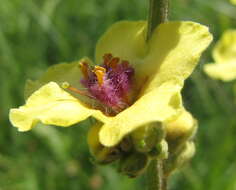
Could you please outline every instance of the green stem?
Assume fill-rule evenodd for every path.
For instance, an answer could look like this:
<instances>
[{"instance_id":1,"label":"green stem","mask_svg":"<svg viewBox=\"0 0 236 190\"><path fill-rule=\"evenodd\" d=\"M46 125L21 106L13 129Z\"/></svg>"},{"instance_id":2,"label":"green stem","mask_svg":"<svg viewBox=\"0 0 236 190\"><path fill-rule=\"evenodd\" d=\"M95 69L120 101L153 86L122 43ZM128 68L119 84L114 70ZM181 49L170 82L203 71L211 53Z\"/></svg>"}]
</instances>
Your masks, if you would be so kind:
<instances>
[{"instance_id":1,"label":"green stem","mask_svg":"<svg viewBox=\"0 0 236 190\"><path fill-rule=\"evenodd\" d=\"M167 190L167 179L164 177L163 172L163 161L161 160L153 159L150 163L148 167L147 174L147 176L148 190Z\"/></svg>"},{"instance_id":2,"label":"green stem","mask_svg":"<svg viewBox=\"0 0 236 190\"><path fill-rule=\"evenodd\" d=\"M153 31L159 24L167 21L168 17L169 0L149 0L149 10L148 23L147 40L149 40L153 32Z\"/></svg>"},{"instance_id":3,"label":"green stem","mask_svg":"<svg viewBox=\"0 0 236 190\"><path fill-rule=\"evenodd\" d=\"M150 5L149 6L148 26L147 35L147 42L151 37L153 32L158 25L162 23L167 21L168 17L169 0L149 0ZM167 190L167 178L164 177L163 172L163 160L161 160L153 159L150 163L147 170L147 176L148 190Z\"/></svg>"}]
</instances>

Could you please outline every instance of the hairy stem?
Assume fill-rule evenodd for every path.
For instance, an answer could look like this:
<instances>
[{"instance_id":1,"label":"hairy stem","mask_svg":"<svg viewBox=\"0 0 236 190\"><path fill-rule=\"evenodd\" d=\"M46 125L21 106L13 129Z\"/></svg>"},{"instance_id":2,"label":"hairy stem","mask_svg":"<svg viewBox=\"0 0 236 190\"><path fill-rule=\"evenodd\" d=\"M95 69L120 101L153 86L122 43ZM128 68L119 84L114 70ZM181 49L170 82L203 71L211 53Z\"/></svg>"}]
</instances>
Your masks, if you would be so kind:
<instances>
[{"instance_id":1,"label":"hairy stem","mask_svg":"<svg viewBox=\"0 0 236 190\"><path fill-rule=\"evenodd\" d=\"M148 26L147 35L147 41L150 39L155 28L160 24L167 21L168 17L169 0L149 0L150 5L149 6ZM148 190L167 190L167 179L163 174L163 160L153 159L150 163L147 170L147 176Z\"/></svg>"},{"instance_id":2,"label":"hairy stem","mask_svg":"<svg viewBox=\"0 0 236 190\"><path fill-rule=\"evenodd\" d=\"M161 23L166 22L168 18L168 12L169 4L169 0L149 0L149 10L148 23L147 40L149 40L153 32L153 31L156 27L158 25Z\"/></svg>"},{"instance_id":3,"label":"hairy stem","mask_svg":"<svg viewBox=\"0 0 236 190\"><path fill-rule=\"evenodd\" d=\"M167 183L166 179L163 174L163 161L161 160L153 159L149 165L147 172L147 180L148 190L167 190Z\"/></svg>"}]
</instances>

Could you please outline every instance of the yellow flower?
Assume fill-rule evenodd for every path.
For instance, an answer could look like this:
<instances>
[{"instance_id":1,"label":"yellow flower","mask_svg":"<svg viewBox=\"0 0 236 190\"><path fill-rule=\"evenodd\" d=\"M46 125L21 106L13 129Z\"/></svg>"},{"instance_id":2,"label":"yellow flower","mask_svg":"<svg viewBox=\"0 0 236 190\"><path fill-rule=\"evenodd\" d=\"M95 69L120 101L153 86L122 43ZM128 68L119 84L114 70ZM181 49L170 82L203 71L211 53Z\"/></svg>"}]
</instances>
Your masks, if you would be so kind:
<instances>
[{"instance_id":1,"label":"yellow flower","mask_svg":"<svg viewBox=\"0 0 236 190\"><path fill-rule=\"evenodd\" d=\"M215 79L219 79L223 81L228 81L232 80L236 78L236 30L229 30L224 33L222 37L217 43L214 49L213 50L213 58L216 62L213 64L206 64L204 67L204 71L211 77Z\"/></svg>"},{"instance_id":2,"label":"yellow flower","mask_svg":"<svg viewBox=\"0 0 236 190\"><path fill-rule=\"evenodd\" d=\"M236 0L230 0L231 3L235 5L236 5Z\"/></svg>"},{"instance_id":3,"label":"yellow flower","mask_svg":"<svg viewBox=\"0 0 236 190\"><path fill-rule=\"evenodd\" d=\"M134 22L128 21L120 21L111 26L98 42L96 48L96 65L92 71L89 66L93 64L87 57L78 62L59 64L51 67L39 81L29 81L25 91L28 98L25 105L18 108L10 110L10 120L15 127L20 131L26 131L31 129L39 122L46 124L67 127L86 119L91 116L103 123L99 132L99 140L105 146L114 146L120 142L124 136L141 127L150 123L158 123L172 120L180 114L183 109L180 92L183 86L185 79L190 75L197 64L202 52L206 49L212 39L207 27L201 25L193 22L169 22L159 25L155 30L150 40L146 43L146 35L147 23L143 21ZM114 76L108 76L107 72L120 66L121 65L125 67L125 72L122 71L126 78L132 75L132 84L128 82L128 92L122 91L121 95L113 94L110 100L119 99L118 103L112 103L95 93L112 80ZM96 80L96 90L92 89L87 82L91 74ZM66 82L67 90L62 89L60 86L62 82ZM82 90L87 85L92 94ZM80 83L80 78L87 79ZM108 95L102 91L102 95ZM104 62L104 66L99 65Z\"/></svg>"}]
</instances>

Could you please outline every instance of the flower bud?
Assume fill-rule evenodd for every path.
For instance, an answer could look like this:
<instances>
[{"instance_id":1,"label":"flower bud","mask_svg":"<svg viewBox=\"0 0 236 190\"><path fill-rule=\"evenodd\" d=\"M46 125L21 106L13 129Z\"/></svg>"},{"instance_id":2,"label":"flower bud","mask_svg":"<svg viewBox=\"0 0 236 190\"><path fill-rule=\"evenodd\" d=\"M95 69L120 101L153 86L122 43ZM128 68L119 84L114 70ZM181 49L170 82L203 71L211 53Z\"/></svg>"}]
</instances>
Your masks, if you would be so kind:
<instances>
[{"instance_id":1,"label":"flower bud","mask_svg":"<svg viewBox=\"0 0 236 190\"><path fill-rule=\"evenodd\" d=\"M163 139L163 140L156 145L148 154L149 156L158 159L156 158L161 159L167 159L168 157L168 145L166 141L166 140Z\"/></svg>"},{"instance_id":2,"label":"flower bud","mask_svg":"<svg viewBox=\"0 0 236 190\"><path fill-rule=\"evenodd\" d=\"M175 152L179 148L188 140L195 135L195 133L197 129L197 122L192 116L189 112L185 111L175 120L170 122L168 122L164 124L166 131L166 139L168 143L170 153L171 152Z\"/></svg>"},{"instance_id":3,"label":"flower bud","mask_svg":"<svg viewBox=\"0 0 236 190\"><path fill-rule=\"evenodd\" d=\"M138 153L137 152L133 153L129 154L131 155L127 155L120 160L120 164L119 171L124 174L129 176L130 177L136 177L140 175L144 172L146 167L147 167L148 163L149 160L147 155L142 153Z\"/></svg>"},{"instance_id":4,"label":"flower bud","mask_svg":"<svg viewBox=\"0 0 236 190\"><path fill-rule=\"evenodd\" d=\"M131 134L131 136L135 149L139 152L144 152L142 153L149 152L164 138L165 134L162 124L160 123L154 122L156 123L151 123L144 126L138 129Z\"/></svg>"},{"instance_id":5,"label":"flower bud","mask_svg":"<svg viewBox=\"0 0 236 190\"><path fill-rule=\"evenodd\" d=\"M195 152L195 146L194 142L190 141L187 141L181 149L177 152L173 154L170 154L168 158L165 162L164 169L165 175L168 176L176 169L180 168L181 167L192 158Z\"/></svg>"},{"instance_id":6,"label":"flower bud","mask_svg":"<svg viewBox=\"0 0 236 190\"><path fill-rule=\"evenodd\" d=\"M100 164L107 164L112 162L120 158L121 154L121 152L118 147L104 147L99 141L99 136L98 136L101 126L101 124L100 123L96 123L95 125L91 127L88 133L87 140L91 154L94 156L96 162Z\"/></svg>"}]
</instances>

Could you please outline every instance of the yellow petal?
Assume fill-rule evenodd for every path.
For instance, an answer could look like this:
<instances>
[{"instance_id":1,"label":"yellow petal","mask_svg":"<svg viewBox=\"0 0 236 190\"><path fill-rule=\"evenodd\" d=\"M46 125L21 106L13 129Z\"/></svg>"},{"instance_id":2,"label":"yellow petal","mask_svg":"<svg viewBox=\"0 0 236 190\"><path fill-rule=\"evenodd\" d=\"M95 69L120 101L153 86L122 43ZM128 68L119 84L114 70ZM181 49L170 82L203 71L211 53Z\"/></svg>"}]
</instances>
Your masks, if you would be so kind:
<instances>
[{"instance_id":1,"label":"yellow petal","mask_svg":"<svg viewBox=\"0 0 236 190\"><path fill-rule=\"evenodd\" d=\"M159 85L169 80L173 80L181 84L186 78L190 75L197 64L200 57L203 51L207 48L209 44L212 40L212 36L209 32L207 27L193 22L168 22L162 24L157 27L152 36L149 47L150 51L145 59L145 63L140 69L141 71L146 72L146 76L150 76L150 84L146 88L146 92Z\"/></svg>"},{"instance_id":2,"label":"yellow petal","mask_svg":"<svg viewBox=\"0 0 236 190\"><path fill-rule=\"evenodd\" d=\"M236 5L236 0L230 0L231 3L235 5Z\"/></svg>"},{"instance_id":3,"label":"yellow petal","mask_svg":"<svg viewBox=\"0 0 236 190\"><path fill-rule=\"evenodd\" d=\"M80 80L82 76L82 75L79 64L81 61L85 61L89 63L89 64L93 64L92 63L88 58L84 58L79 61L77 61L70 63L62 63L54 65L48 68L48 70L41 76L39 80L34 81L30 80L28 80L25 86L25 99L27 99L31 94L42 86L50 82L55 82L59 85L64 82L67 82L74 87L79 88L77 89L85 88L81 85Z\"/></svg>"},{"instance_id":4,"label":"yellow petal","mask_svg":"<svg viewBox=\"0 0 236 190\"><path fill-rule=\"evenodd\" d=\"M109 53L113 54L113 56L118 57L122 58L121 59L130 61L130 64L135 64L139 63L142 58L146 55L147 49L147 45L145 41L146 37L146 27L147 25L145 21L139 21L135 22L127 21L121 21L112 25L103 35L99 40L96 46L96 63L99 64L102 62L103 56L104 54Z\"/></svg>"},{"instance_id":5,"label":"yellow petal","mask_svg":"<svg viewBox=\"0 0 236 190\"><path fill-rule=\"evenodd\" d=\"M223 81L228 81L236 79L236 59L235 62L224 63L220 63L208 64L204 65L204 69L205 73L206 73L211 77L215 79L219 79Z\"/></svg>"},{"instance_id":6,"label":"yellow petal","mask_svg":"<svg viewBox=\"0 0 236 190\"><path fill-rule=\"evenodd\" d=\"M148 93L143 96L133 104L133 105L117 115L115 117L111 118L110 122L105 123L101 130L99 135L101 143L106 146L113 146L120 142L123 137L142 126L149 123L156 122L162 122L171 119L179 114L180 110L182 110L181 96L180 95L181 86L173 83L165 83L158 88L154 89Z\"/></svg>"},{"instance_id":7,"label":"yellow petal","mask_svg":"<svg viewBox=\"0 0 236 190\"><path fill-rule=\"evenodd\" d=\"M55 82L51 82L41 87L38 91L37 89L28 99L25 105L20 107L17 109L10 109L10 120L13 125L18 128L19 131L26 131L32 129L38 122L42 122L44 124L61 126L66 127L72 125L85 119L92 115L93 115L97 118L102 120L106 118L101 112L86 107L77 99L72 96L68 93L62 90Z\"/></svg>"},{"instance_id":8,"label":"yellow petal","mask_svg":"<svg viewBox=\"0 0 236 190\"><path fill-rule=\"evenodd\" d=\"M213 51L213 57L216 63L217 63L236 62L236 30L227 30L223 35L219 41L217 43Z\"/></svg>"}]
</instances>

